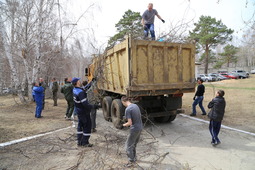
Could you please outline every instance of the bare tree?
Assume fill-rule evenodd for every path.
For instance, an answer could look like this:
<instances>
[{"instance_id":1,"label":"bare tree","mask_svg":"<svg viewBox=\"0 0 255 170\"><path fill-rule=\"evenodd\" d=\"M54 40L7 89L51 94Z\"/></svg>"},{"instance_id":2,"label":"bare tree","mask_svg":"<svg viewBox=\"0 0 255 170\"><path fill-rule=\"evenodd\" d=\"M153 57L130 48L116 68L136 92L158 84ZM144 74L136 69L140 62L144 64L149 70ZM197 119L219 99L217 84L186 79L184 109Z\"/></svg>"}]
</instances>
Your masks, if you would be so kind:
<instances>
[{"instance_id":1,"label":"bare tree","mask_svg":"<svg viewBox=\"0 0 255 170\"><path fill-rule=\"evenodd\" d=\"M93 11L94 4L90 5L81 15L80 17L73 22L67 18L71 16L66 16L66 14L58 0L6 0L0 3L1 17L1 38L2 46L1 50L4 50L4 55L1 55L1 61L6 57L9 63L6 70L10 70L6 76L12 83L11 85L15 90L19 96L22 102L26 101L23 92L27 90L30 98L31 98L32 86L32 82L36 81L39 77L43 77L48 83L53 76L59 79L59 80L65 77L75 75L84 76L84 68L88 60L87 56L91 56L87 52L89 47L80 38L84 36L94 38L93 29L89 28L81 31L76 29L76 25L84 19L86 15L91 15L90 11ZM0 68L3 69L2 64ZM8 76L10 72L11 77ZM82 33L82 35L77 33Z\"/></svg>"},{"instance_id":2,"label":"bare tree","mask_svg":"<svg viewBox=\"0 0 255 170\"><path fill-rule=\"evenodd\" d=\"M15 27L16 29L15 21L14 19L17 13L17 7L19 6L18 2L14 1L7 1L7 3L9 6L9 12L11 20L11 26L10 36L7 35L7 31L4 23L3 20L2 16L0 16L0 30L2 38L3 48L4 48L5 54L9 62L10 67L12 71L12 77L14 84L15 90L17 90L17 93L21 101L24 102L25 100L21 92L21 84L18 78L18 74L17 69L15 62L15 58L14 54L15 48L14 50L15 42Z\"/></svg>"},{"instance_id":3,"label":"bare tree","mask_svg":"<svg viewBox=\"0 0 255 170\"><path fill-rule=\"evenodd\" d=\"M4 83L3 82L3 73L4 69L3 68L4 64L4 60L3 45L2 37L0 34L0 95L2 92ZM2 29L1 26L0 24L0 29Z\"/></svg>"},{"instance_id":4,"label":"bare tree","mask_svg":"<svg viewBox=\"0 0 255 170\"><path fill-rule=\"evenodd\" d=\"M246 66L250 67L255 66L255 33L255 22L252 27L247 30L243 36L242 42L242 46L240 47L239 58L240 63L238 64L241 66Z\"/></svg>"}]
</instances>

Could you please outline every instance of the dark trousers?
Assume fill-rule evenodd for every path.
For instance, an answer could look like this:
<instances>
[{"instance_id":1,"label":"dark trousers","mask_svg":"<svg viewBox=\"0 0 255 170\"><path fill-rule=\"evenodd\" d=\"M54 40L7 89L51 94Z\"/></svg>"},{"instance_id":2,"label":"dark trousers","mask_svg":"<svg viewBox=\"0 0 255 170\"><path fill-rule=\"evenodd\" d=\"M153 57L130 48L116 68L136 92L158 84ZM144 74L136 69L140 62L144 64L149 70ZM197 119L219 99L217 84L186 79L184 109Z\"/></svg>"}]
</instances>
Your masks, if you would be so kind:
<instances>
[{"instance_id":1,"label":"dark trousers","mask_svg":"<svg viewBox=\"0 0 255 170\"><path fill-rule=\"evenodd\" d=\"M78 112L78 122L77 133L77 137L78 145L84 145L89 144L89 140L91 133L91 121L90 114L86 114L81 116Z\"/></svg>"},{"instance_id":2,"label":"dark trousers","mask_svg":"<svg viewBox=\"0 0 255 170\"><path fill-rule=\"evenodd\" d=\"M220 141L218 137L218 135L220 131L221 125L221 121L218 121L210 120L209 129L210 132L212 137L212 142L215 143L215 142L219 143Z\"/></svg>"},{"instance_id":3,"label":"dark trousers","mask_svg":"<svg viewBox=\"0 0 255 170\"><path fill-rule=\"evenodd\" d=\"M90 113L91 121L91 127L92 129L96 128L96 115L97 109L93 108L92 108Z\"/></svg>"},{"instance_id":4,"label":"dark trousers","mask_svg":"<svg viewBox=\"0 0 255 170\"><path fill-rule=\"evenodd\" d=\"M53 96L54 106L57 106L57 101L58 95L57 97L57 92L53 92Z\"/></svg>"},{"instance_id":5,"label":"dark trousers","mask_svg":"<svg viewBox=\"0 0 255 170\"><path fill-rule=\"evenodd\" d=\"M130 131L130 133L125 144L127 156L128 156L130 162L135 162L136 160L136 146L139 141L141 132L141 130L139 131Z\"/></svg>"},{"instance_id":6,"label":"dark trousers","mask_svg":"<svg viewBox=\"0 0 255 170\"><path fill-rule=\"evenodd\" d=\"M42 107L43 107L43 103L42 99L37 99L35 100L36 102L36 107L35 116L36 118L40 118L41 117Z\"/></svg>"},{"instance_id":7,"label":"dark trousers","mask_svg":"<svg viewBox=\"0 0 255 170\"><path fill-rule=\"evenodd\" d=\"M43 97L42 106L42 110L44 110L45 102L45 94Z\"/></svg>"},{"instance_id":8,"label":"dark trousers","mask_svg":"<svg viewBox=\"0 0 255 170\"><path fill-rule=\"evenodd\" d=\"M72 114L73 114L74 106L74 101L72 100L67 100L67 106L68 104L66 112L66 117L71 118Z\"/></svg>"}]
</instances>

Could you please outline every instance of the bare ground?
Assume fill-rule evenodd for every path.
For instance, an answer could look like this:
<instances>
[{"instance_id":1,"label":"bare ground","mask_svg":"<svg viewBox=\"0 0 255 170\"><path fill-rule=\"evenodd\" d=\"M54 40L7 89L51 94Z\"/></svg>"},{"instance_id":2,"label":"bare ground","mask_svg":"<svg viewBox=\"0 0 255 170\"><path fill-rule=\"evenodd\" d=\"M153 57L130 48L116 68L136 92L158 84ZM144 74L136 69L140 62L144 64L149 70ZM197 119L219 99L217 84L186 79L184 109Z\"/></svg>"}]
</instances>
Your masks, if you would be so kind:
<instances>
[{"instance_id":1,"label":"bare ground","mask_svg":"<svg viewBox=\"0 0 255 170\"><path fill-rule=\"evenodd\" d=\"M55 133L34 139L8 146L0 148L0 169L124 169L123 165L127 162L127 157L124 148L125 143L128 133L128 129L120 130L115 129L111 122L106 122L103 118L101 110L98 111L98 116L97 120L98 126L98 131L92 135L90 142L94 144L94 147L90 148L81 148L76 146L76 130L73 126L72 128L73 122L64 119L66 104L65 100L63 99L58 100L58 107L53 107L52 99L46 99L45 108L42 113L43 118L38 119L34 117L35 102L25 105L20 104L11 96L2 96L0 104L1 109L0 112L1 117L0 132L0 143L6 142L47 132L69 127L67 130L59 131ZM175 161L166 165L160 165L161 162L168 153L161 154L157 152L157 139L149 132L145 130L139 143L139 150L138 148L140 162L135 167L142 170L145 167L149 169L155 169L155 166L160 167L172 167L172 169L178 169L183 166L179 163Z\"/></svg>"},{"instance_id":2,"label":"bare ground","mask_svg":"<svg viewBox=\"0 0 255 170\"><path fill-rule=\"evenodd\" d=\"M51 99L46 99L46 104L42 119L38 119L34 118L35 103L31 103L26 105L22 105L12 96L0 96L0 143L69 127L69 129L65 130L17 144L0 148L0 169L123 169L123 164L126 163L127 159L124 149L124 144L129 130L118 130L114 128L110 122L104 121L101 111L98 112L98 132L92 135L91 142L95 146L92 148L78 148L76 145L75 128L71 128L73 122L64 120L66 105L65 99L59 99L57 107L52 107L53 103ZM230 133L223 130L224 140L233 143L233 139L236 143L229 146L223 145L222 149L214 150L207 145L207 139L198 140L201 135L206 136L209 144L209 138L206 126L182 118L178 118L172 123L163 125L151 123L144 129L138 148L138 154L139 160L137 169L209 169L219 169L222 159L219 155L224 155L224 158L231 157L230 165L223 169L245 169L238 166L251 167L252 156L245 157L250 154L248 146L254 146L254 138ZM254 103L255 91L255 78L254 76L249 79L243 80L228 80L220 82L205 83L206 89L204 107L213 97L216 89L224 89L226 93L227 106L223 124L255 133L255 107ZM185 94L183 98L183 107L186 111L186 114L190 114L192 101L194 93L189 94ZM194 159L194 153L197 158L203 159L210 158L209 165L204 165L198 160ZM197 117L207 120L206 116L197 115ZM233 162L239 165L235 168L231 168ZM197 144L203 146L197 151ZM241 157L243 162L236 161ZM214 153L207 156L208 151ZM194 131L189 131L195 126ZM239 144L244 142L245 146ZM199 129L204 129L202 133ZM234 149L239 147L239 151ZM196 165L202 165L200 168ZM238 137L238 141L234 139ZM236 157L233 155L240 155Z\"/></svg>"},{"instance_id":3,"label":"bare ground","mask_svg":"<svg viewBox=\"0 0 255 170\"><path fill-rule=\"evenodd\" d=\"M104 121L101 110L99 110L97 119L98 125L98 131L92 135L90 142L95 145L91 148L81 148L76 145L76 129L72 125L72 121L64 121L63 115L59 113L59 127L54 126L58 122L50 122L49 120L52 115L45 113L43 119L36 119L30 116L31 124L21 123L17 126L24 126L27 128L21 128L11 135L8 135L9 139L16 139L22 136L17 133L22 131L24 136L30 136L34 134L42 133L48 131L52 131L64 127L70 127L70 128L48 135L12 145L0 148L0 169L124 169L123 165L127 163L127 157L124 149L125 141L129 132L128 129L118 130L114 128L111 122ZM176 161L161 165L161 163L169 153L159 153L157 150L158 142L154 136L149 131L144 130L137 150L139 159L139 164L136 165L136 169L153 169L169 167L176 170L183 166L182 164ZM33 130L29 130L25 133L26 129L30 129L31 125L35 126ZM7 140L7 135L4 139ZM77 122L75 122L75 123L77 127Z\"/></svg>"},{"instance_id":4,"label":"bare ground","mask_svg":"<svg viewBox=\"0 0 255 170\"><path fill-rule=\"evenodd\" d=\"M12 96L0 96L0 113L1 117L0 132L1 134L0 143L29 136L54 130L63 128L69 126L70 122L64 120L66 105L66 101L62 99L58 101L58 106L53 108L53 103L51 99L46 99L45 108L42 113L43 118L37 120L34 116L35 108L35 102L24 105L21 105L18 100L19 99Z\"/></svg>"},{"instance_id":5,"label":"bare ground","mask_svg":"<svg viewBox=\"0 0 255 170\"><path fill-rule=\"evenodd\" d=\"M223 123L225 125L255 133L255 122L254 124L255 116L255 75L251 75L251 77L247 79L231 80L226 80L218 82L204 82L205 88L205 92L203 104L204 108L209 112L209 110L207 107L208 104L212 99L214 97L217 90L221 89L225 91L226 109L224 118ZM184 94L183 101L183 107L185 110L185 114L189 115L191 113L194 93L188 93ZM199 107L197 105L197 113L198 111L197 117L207 120L207 116L199 115L202 113Z\"/></svg>"}]
</instances>

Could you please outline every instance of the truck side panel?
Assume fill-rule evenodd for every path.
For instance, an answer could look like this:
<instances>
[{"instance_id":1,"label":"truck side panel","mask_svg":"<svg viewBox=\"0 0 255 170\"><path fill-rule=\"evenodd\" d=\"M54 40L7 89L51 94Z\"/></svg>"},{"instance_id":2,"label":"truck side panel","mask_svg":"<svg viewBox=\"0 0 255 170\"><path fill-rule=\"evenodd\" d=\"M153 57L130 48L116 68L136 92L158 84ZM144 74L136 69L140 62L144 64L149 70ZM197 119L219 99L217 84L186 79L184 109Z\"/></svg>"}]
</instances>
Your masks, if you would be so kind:
<instances>
[{"instance_id":1,"label":"truck side panel","mask_svg":"<svg viewBox=\"0 0 255 170\"><path fill-rule=\"evenodd\" d=\"M97 63L101 63L96 66L97 77L102 77L98 79L98 88L104 91L117 94L126 95L131 97L138 96L155 96L167 94L172 94L190 92L194 92L195 88L195 48L193 44L181 44L162 42L126 39L126 40L107 51L107 54L101 57Z\"/></svg>"},{"instance_id":2,"label":"truck side panel","mask_svg":"<svg viewBox=\"0 0 255 170\"><path fill-rule=\"evenodd\" d=\"M149 41L133 40L131 48L131 64L130 68L131 72L131 85L129 89L131 94L136 91L146 91L152 95L158 93L164 94L184 92L193 92L195 87L194 79L195 75L194 70L195 61L194 54L195 50L194 45L190 44L179 44L160 42L153 41ZM168 90L172 90L171 92Z\"/></svg>"},{"instance_id":3,"label":"truck side panel","mask_svg":"<svg viewBox=\"0 0 255 170\"><path fill-rule=\"evenodd\" d=\"M129 83L129 75L128 64L129 66L128 59L128 44L125 40L124 43L122 43L117 45L113 48L107 51L107 54L100 59L100 64L96 67L99 69L97 69L99 77L101 77L98 81L98 88L106 91L124 95L127 94L126 89Z\"/></svg>"}]
</instances>

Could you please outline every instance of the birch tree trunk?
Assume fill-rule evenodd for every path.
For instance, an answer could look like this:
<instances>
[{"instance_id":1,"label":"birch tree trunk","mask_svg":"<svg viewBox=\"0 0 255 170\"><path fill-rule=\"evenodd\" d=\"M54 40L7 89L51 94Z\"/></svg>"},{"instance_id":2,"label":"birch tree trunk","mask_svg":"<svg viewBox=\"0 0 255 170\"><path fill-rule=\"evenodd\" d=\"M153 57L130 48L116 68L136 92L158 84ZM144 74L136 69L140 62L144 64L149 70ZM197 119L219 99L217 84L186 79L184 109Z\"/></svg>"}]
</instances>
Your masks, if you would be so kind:
<instances>
[{"instance_id":1,"label":"birch tree trunk","mask_svg":"<svg viewBox=\"0 0 255 170\"><path fill-rule=\"evenodd\" d=\"M33 66L32 75L32 81L34 81L38 79L38 75L40 70L40 64L41 54L42 56L41 52L42 38L42 30L43 14L43 4L44 0L40 0L40 2L38 12L38 18L37 35L37 40L36 47L35 51L36 50L34 62Z\"/></svg>"},{"instance_id":2,"label":"birch tree trunk","mask_svg":"<svg viewBox=\"0 0 255 170\"><path fill-rule=\"evenodd\" d=\"M27 62L26 58L26 54L24 51L24 55L22 52L23 57L23 61L25 69L26 74L26 78L28 85L28 100L32 101L33 97L32 96L32 88L34 87L32 87L33 77L31 77L31 71L29 69L29 64Z\"/></svg>"},{"instance_id":3,"label":"birch tree trunk","mask_svg":"<svg viewBox=\"0 0 255 170\"><path fill-rule=\"evenodd\" d=\"M3 61L4 63L3 58L4 60L4 54L1 52L1 48L0 51L0 94L2 94L3 90L3 63L4 65ZM1 34L2 35L0 32L0 44L2 40L2 39L1 36L2 38ZM0 28L1 30L1 26L0 24Z\"/></svg>"},{"instance_id":4,"label":"birch tree trunk","mask_svg":"<svg viewBox=\"0 0 255 170\"><path fill-rule=\"evenodd\" d=\"M24 102L26 101L23 95L22 94L20 80L19 82L17 74L17 70L16 68L13 60L12 49L11 49L12 47L8 44L7 43L8 41L6 32L4 23L1 14L0 17L0 33L2 37L3 49L4 47L5 54L7 58L11 68L11 72L14 83L15 89L16 90L21 102L25 103ZM14 21L12 21L12 26L11 31L13 35L14 29ZM13 42L13 36L12 34L11 43L12 44Z\"/></svg>"}]
</instances>

